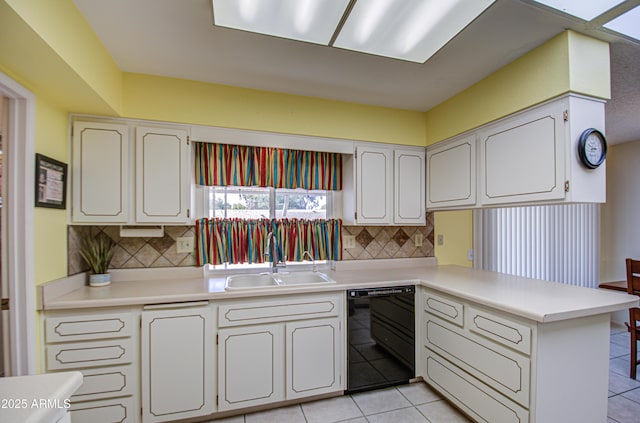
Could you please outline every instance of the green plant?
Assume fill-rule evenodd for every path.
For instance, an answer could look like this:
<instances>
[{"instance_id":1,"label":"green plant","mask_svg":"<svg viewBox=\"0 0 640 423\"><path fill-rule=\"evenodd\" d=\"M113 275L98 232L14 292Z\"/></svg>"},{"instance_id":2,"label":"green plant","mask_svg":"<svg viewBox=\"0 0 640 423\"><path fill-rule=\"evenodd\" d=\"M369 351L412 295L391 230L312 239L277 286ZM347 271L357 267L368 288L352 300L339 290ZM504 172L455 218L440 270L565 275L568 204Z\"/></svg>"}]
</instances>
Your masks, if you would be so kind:
<instances>
[{"instance_id":1,"label":"green plant","mask_svg":"<svg viewBox=\"0 0 640 423\"><path fill-rule=\"evenodd\" d=\"M104 234L103 234L95 237L87 237L82 239L79 252L81 256L89 266L94 274L103 274L107 273L113 254L115 244L113 240Z\"/></svg>"}]
</instances>

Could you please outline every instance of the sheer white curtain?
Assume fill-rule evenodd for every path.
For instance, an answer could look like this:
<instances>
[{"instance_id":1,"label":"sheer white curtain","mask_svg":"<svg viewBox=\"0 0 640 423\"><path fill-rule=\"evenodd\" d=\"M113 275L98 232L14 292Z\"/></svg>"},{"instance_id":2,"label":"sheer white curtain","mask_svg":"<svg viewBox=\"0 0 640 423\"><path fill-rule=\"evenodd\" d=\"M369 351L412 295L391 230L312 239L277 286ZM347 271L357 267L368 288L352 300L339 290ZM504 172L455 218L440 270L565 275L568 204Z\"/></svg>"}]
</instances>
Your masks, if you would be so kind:
<instances>
[{"instance_id":1,"label":"sheer white curtain","mask_svg":"<svg viewBox=\"0 0 640 423\"><path fill-rule=\"evenodd\" d=\"M475 267L498 272L588 287L597 287L599 282L600 208L599 204L570 204L559 205L482 209L474 211L474 247L476 259Z\"/></svg>"}]
</instances>

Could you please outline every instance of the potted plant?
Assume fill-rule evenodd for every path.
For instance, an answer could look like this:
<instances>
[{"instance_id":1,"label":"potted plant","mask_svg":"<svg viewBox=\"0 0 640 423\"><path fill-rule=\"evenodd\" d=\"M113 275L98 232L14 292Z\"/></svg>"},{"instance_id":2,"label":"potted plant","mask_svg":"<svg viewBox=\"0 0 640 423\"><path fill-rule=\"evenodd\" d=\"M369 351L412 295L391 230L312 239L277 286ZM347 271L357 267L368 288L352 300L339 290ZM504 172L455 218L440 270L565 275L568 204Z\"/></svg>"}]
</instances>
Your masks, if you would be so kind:
<instances>
[{"instance_id":1,"label":"potted plant","mask_svg":"<svg viewBox=\"0 0 640 423\"><path fill-rule=\"evenodd\" d=\"M106 286L110 284L110 275L108 271L109 266L112 259L115 244L113 240L104 234L94 237L87 237L82 240L79 251L81 256L91 269L92 274L89 275L89 286Z\"/></svg>"}]
</instances>

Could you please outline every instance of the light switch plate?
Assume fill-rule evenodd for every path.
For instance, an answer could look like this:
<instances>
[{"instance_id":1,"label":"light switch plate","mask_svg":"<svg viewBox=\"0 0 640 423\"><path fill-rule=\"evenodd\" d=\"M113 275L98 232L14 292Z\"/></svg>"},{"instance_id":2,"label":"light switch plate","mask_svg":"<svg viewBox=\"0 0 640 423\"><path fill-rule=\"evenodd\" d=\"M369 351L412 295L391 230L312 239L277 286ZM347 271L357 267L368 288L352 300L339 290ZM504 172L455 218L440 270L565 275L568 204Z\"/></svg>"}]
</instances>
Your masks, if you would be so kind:
<instances>
[{"instance_id":1,"label":"light switch plate","mask_svg":"<svg viewBox=\"0 0 640 423\"><path fill-rule=\"evenodd\" d=\"M437 245L441 245L440 246L444 244L444 235L440 234L438 234L437 237Z\"/></svg>"},{"instance_id":2,"label":"light switch plate","mask_svg":"<svg viewBox=\"0 0 640 423\"><path fill-rule=\"evenodd\" d=\"M177 252L178 254L187 253L192 253L194 248L194 238L192 237L180 237L176 239L177 245L176 243Z\"/></svg>"},{"instance_id":3,"label":"light switch plate","mask_svg":"<svg viewBox=\"0 0 640 423\"><path fill-rule=\"evenodd\" d=\"M356 247L356 245L355 236L351 235L346 235L344 236L343 237L343 247L346 249L351 249Z\"/></svg>"},{"instance_id":4,"label":"light switch plate","mask_svg":"<svg viewBox=\"0 0 640 423\"><path fill-rule=\"evenodd\" d=\"M419 233L416 233L414 237L414 243L416 247L421 247L423 244L423 234Z\"/></svg>"}]
</instances>

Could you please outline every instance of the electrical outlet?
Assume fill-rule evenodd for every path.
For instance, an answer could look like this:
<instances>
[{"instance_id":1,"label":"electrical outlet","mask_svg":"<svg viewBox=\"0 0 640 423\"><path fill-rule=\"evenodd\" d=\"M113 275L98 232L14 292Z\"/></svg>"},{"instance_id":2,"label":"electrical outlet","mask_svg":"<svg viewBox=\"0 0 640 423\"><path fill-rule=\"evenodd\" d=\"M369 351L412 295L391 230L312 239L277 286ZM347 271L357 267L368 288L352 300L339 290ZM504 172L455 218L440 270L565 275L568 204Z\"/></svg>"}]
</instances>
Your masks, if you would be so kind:
<instances>
[{"instance_id":1,"label":"electrical outlet","mask_svg":"<svg viewBox=\"0 0 640 423\"><path fill-rule=\"evenodd\" d=\"M176 243L177 252L178 254L187 253L192 253L194 248L194 238L192 237L180 237L176 239L177 245Z\"/></svg>"},{"instance_id":2,"label":"electrical outlet","mask_svg":"<svg viewBox=\"0 0 640 423\"><path fill-rule=\"evenodd\" d=\"M437 237L437 243L440 247L441 246L444 244L444 235L440 234L438 234Z\"/></svg>"},{"instance_id":3,"label":"electrical outlet","mask_svg":"<svg viewBox=\"0 0 640 423\"><path fill-rule=\"evenodd\" d=\"M423 244L423 234L419 233L416 233L414 237L414 243L416 247L421 247Z\"/></svg>"},{"instance_id":4,"label":"electrical outlet","mask_svg":"<svg viewBox=\"0 0 640 423\"><path fill-rule=\"evenodd\" d=\"M351 235L346 235L344 236L343 237L343 245L345 249L351 249L356 247L356 245L355 236Z\"/></svg>"}]
</instances>

